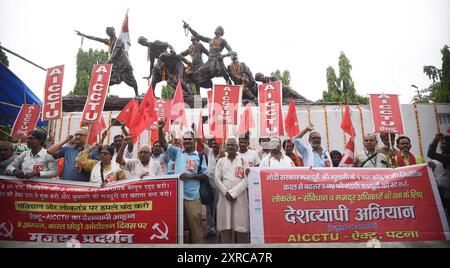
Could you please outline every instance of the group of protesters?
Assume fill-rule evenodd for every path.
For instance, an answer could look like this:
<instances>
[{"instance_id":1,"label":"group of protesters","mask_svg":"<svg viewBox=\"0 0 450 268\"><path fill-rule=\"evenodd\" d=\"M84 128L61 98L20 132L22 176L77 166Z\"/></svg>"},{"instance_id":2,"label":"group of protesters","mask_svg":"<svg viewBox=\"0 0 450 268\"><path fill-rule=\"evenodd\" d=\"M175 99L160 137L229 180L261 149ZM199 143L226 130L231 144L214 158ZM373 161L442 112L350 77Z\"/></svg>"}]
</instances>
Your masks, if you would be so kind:
<instances>
[{"instance_id":1,"label":"group of protesters","mask_svg":"<svg viewBox=\"0 0 450 268\"><path fill-rule=\"evenodd\" d=\"M260 151L250 148L250 133L236 137L229 137L220 143L215 137L198 138L196 131L186 131L180 139L171 138L168 143L166 134L163 130L165 121L158 121L158 140L149 145L140 145L137 151L138 158L133 157L133 140L122 124L123 135L116 135L111 145L102 145L108 130L103 133L99 143L92 145L86 145L88 133L87 128L80 128L72 135L68 135L61 143L47 144L47 133L40 130L30 131L27 140L28 150L16 156L14 145L8 141L0 141L0 175L14 176L18 178L44 178L99 183L103 185L117 180L142 178L176 173L184 183L184 216L189 235L184 241L195 243L202 243L208 238L218 236L221 243L250 243L249 201L247 191L249 167L270 167L277 168L300 167L339 167L342 160L342 154L335 150L329 152L323 148L321 134L309 126L302 130L297 137L281 141L280 137L263 137L259 139ZM422 157L411 154L411 140L406 136L384 133L379 134L382 145L378 147L378 134L368 133L363 136L364 151L353 158L353 166L364 168L391 168L426 163ZM450 207L450 135L437 134L429 146L427 155L430 160L428 164L433 170L444 207L447 211ZM200 198L200 182L207 180L213 189L214 201L206 206L206 231L202 223L202 204ZM309 132L308 141L301 138ZM436 151L440 144L440 153Z\"/></svg>"}]
</instances>

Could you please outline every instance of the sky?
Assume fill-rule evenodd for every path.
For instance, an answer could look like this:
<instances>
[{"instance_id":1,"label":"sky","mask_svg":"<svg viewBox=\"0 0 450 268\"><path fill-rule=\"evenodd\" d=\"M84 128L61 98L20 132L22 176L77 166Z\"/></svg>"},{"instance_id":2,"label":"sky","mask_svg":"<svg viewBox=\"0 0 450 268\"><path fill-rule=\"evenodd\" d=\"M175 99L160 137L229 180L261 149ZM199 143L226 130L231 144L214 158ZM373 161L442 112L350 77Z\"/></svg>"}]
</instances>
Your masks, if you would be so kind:
<instances>
[{"instance_id":1,"label":"sky","mask_svg":"<svg viewBox=\"0 0 450 268\"><path fill-rule=\"evenodd\" d=\"M185 36L182 20L188 22L193 29L204 36L213 37L215 28L220 24L225 30L225 38L233 50L238 53L240 61L246 63L254 74L260 72L268 75L277 69L291 71L291 87L309 100L316 101L322 97L322 91L326 89L326 68L332 66L338 74L338 58L342 50L348 57L353 68L351 74L358 94L382 93L399 94L401 103L410 103L415 90L411 85L426 88L432 83L423 72L423 65L433 65L441 69L441 50L444 45L450 45L450 0L319 0L312 1L284 0L271 1L231 0L224 1L208 0L188 0L154 1L132 0L123 1L77 0L0 0L0 41L1 45L46 68L65 64L63 94L69 93L75 84L76 70L76 55L81 43L81 37L76 35L74 30L106 39L105 27L114 26L118 35L127 9L129 9L129 30L132 43L129 54L140 93L147 92L147 81L141 78L149 74L149 63L146 59L146 48L137 43L137 37L144 36L151 41L158 40L169 42L179 53L190 45L190 36ZM46 73L14 56L7 53L10 64L9 68L42 99ZM110 94L125 97L134 97L134 90L123 84L110 87ZM105 44L85 39L82 49L106 49ZM214 83L224 83L224 79L216 78ZM156 96L160 94L161 83L156 90ZM225 58L225 65L231 63L230 58Z\"/></svg>"}]
</instances>

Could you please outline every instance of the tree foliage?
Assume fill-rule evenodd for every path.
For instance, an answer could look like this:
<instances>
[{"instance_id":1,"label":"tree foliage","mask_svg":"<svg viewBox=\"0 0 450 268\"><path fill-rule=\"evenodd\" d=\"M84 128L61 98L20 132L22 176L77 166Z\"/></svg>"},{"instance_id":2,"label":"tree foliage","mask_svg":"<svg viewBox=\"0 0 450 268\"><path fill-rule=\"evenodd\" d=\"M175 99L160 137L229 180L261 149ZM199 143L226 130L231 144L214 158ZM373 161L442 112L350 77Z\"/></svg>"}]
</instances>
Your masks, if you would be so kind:
<instances>
[{"instance_id":1,"label":"tree foliage","mask_svg":"<svg viewBox=\"0 0 450 268\"><path fill-rule=\"evenodd\" d=\"M162 87L161 98L164 99L172 99L174 94L175 90L173 87L168 84L167 84L163 86Z\"/></svg>"},{"instance_id":2,"label":"tree foliage","mask_svg":"<svg viewBox=\"0 0 450 268\"><path fill-rule=\"evenodd\" d=\"M290 72L288 70L284 70L281 74L281 72L278 68L276 71L271 73L271 75L275 76L281 81L283 86L285 86L289 87L290 85L291 79Z\"/></svg>"},{"instance_id":3,"label":"tree foliage","mask_svg":"<svg viewBox=\"0 0 450 268\"><path fill-rule=\"evenodd\" d=\"M109 56L108 53L103 50L97 51L99 50L95 50L89 49L88 51L84 51L81 49L79 49L76 58L77 58L76 65L77 65L76 72L76 83L73 90L68 95L80 95L84 96L88 94L88 91L92 69L94 64L107 62Z\"/></svg>"},{"instance_id":4,"label":"tree foliage","mask_svg":"<svg viewBox=\"0 0 450 268\"><path fill-rule=\"evenodd\" d=\"M424 89L418 90L417 94L413 97L413 101L419 103L428 103L431 101L437 103L450 102L450 53L449 48L446 44L441 50L442 58L442 65L441 70L434 66L424 66L423 69L424 74L431 80L432 80L432 84L428 87Z\"/></svg>"},{"instance_id":5,"label":"tree foliage","mask_svg":"<svg viewBox=\"0 0 450 268\"><path fill-rule=\"evenodd\" d=\"M327 91L323 91L323 97L322 101L327 102L345 102L345 91L347 94L347 99L349 103L369 104L369 98L357 94L354 83L351 76L352 65L351 65L349 60L343 52L341 52L338 63L339 69L339 76L337 76L335 71L333 67L329 66L326 71L327 87Z\"/></svg>"},{"instance_id":6,"label":"tree foliage","mask_svg":"<svg viewBox=\"0 0 450 268\"><path fill-rule=\"evenodd\" d=\"M0 51L0 62L4 64L4 65L8 67L9 66L9 62L7 56L1 48Z\"/></svg>"}]
</instances>

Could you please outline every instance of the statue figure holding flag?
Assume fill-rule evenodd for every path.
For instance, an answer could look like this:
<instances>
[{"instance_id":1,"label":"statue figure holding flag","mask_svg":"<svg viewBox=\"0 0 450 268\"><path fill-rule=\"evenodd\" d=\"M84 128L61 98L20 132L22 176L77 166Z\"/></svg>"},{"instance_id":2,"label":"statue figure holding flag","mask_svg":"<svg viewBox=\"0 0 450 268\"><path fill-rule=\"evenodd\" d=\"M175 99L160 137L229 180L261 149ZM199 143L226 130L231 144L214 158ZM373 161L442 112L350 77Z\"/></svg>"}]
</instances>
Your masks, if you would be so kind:
<instances>
[{"instance_id":1,"label":"statue figure holding flag","mask_svg":"<svg viewBox=\"0 0 450 268\"><path fill-rule=\"evenodd\" d=\"M138 88L136 80L133 74L133 69L129 60L127 52L125 47L125 43L121 39L116 37L115 29L112 27L107 27L106 32L109 37L105 39L87 35L82 33L78 31L74 31L79 35L95 41L97 41L106 44L108 47L108 52L111 54L107 63L112 63L112 71L109 86L119 84L123 81L129 86L133 88L135 93L136 97L138 96Z\"/></svg>"}]
</instances>

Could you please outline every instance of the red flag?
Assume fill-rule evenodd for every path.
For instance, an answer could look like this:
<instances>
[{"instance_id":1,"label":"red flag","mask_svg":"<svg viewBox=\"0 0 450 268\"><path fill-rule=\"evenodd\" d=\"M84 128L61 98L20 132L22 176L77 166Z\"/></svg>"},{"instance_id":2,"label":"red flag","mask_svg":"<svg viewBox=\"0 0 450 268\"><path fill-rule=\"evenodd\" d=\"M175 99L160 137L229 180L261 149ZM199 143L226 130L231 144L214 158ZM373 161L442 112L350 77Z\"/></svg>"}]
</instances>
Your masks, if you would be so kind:
<instances>
[{"instance_id":1,"label":"red flag","mask_svg":"<svg viewBox=\"0 0 450 268\"><path fill-rule=\"evenodd\" d=\"M47 69L47 77L45 87L45 95L43 108L42 113L42 121L46 121L60 119L62 118L62 87L64 71L64 65L62 65Z\"/></svg>"},{"instance_id":2,"label":"red flag","mask_svg":"<svg viewBox=\"0 0 450 268\"><path fill-rule=\"evenodd\" d=\"M122 24L122 26L121 31L119 35L119 39L123 41L124 45L126 51L128 51L131 44L129 33L128 24L128 11L127 9L126 15Z\"/></svg>"},{"instance_id":3,"label":"red flag","mask_svg":"<svg viewBox=\"0 0 450 268\"><path fill-rule=\"evenodd\" d=\"M173 123L177 123L187 128L187 122L185 112L185 105L183 96L183 92L182 88L181 83L179 80L172 101L172 109L170 118L175 121Z\"/></svg>"},{"instance_id":4,"label":"red flag","mask_svg":"<svg viewBox=\"0 0 450 268\"><path fill-rule=\"evenodd\" d=\"M163 131L168 132L170 131L170 119L171 105L171 101L163 99L155 98L155 111L157 118L157 119L153 124L149 126L148 130L158 130L158 129L157 125L159 120L162 120L166 122L165 127L164 125Z\"/></svg>"},{"instance_id":5,"label":"red flag","mask_svg":"<svg viewBox=\"0 0 450 268\"><path fill-rule=\"evenodd\" d=\"M17 116L11 131L11 137L20 138L28 138L28 133L34 130L38 121L40 114L41 106L36 104L33 105L29 104L23 104Z\"/></svg>"},{"instance_id":6,"label":"red flag","mask_svg":"<svg viewBox=\"0 0 450 268\"><path fill-rule=\"evenodd\" d=\"M202 139L203 143L205 141L204 139L203 122L202 115L202 111L200 108L199 117L197 132L197 135L199 135L195 138L199 138ZM201 148L197 142L197 151L202 151Z\"/></svg>"},{"instance_id":7,"label":"red flag","mask_svg":"<svg viewBox=\"0 0 450 268\"><path fill-rule=\"evenodd\" d=\"M259 108L260 124L259 133L260 137L280 136L284 136L284 130L282 114L282 85L280 80L275 82L266 83L258 86L258 96Z\"/></svg>"},{"instance_id":8,"label":"red flag","mask_svg":"<svg viewBox=\"0 0 450 268\"><path fill-rule=\"evenodd\" d=\"M291 97L289 107L284 121L285 125L286 133L288 137L292 138L298 135L300 132L297 115L295 103Z\"/></svg>"},{"instance_id":9,"label":"red flag","mask_svg":"<svg viewBox=\"0 0 450 268\"><path fill-rule=\"evenodd\" d=\"M354 139L352 136L347 143L345 148L344 151L343 157L340 162L339 165L339 167L351 167L353 166L354 154L354 147L355 147L354 143Z\"/></svg>"},{"instance_id":10,"label":"red flag","mask_svg":"<svg viewBox=\"0 0 450 268\"><path fill-rule=\"evenodd\" d=\"M255 127L255 124L253 115L252 110L250 105L246 105L242 114L240 118L240 122L239 127L237 134L237 136L245 135L246 132Z\"/></svg>"},{"instance_id":11,"label":"red flag","mask_svg":"<svg viewBox=\"0 0 450 268\"><path fill-rule=\"evenodd\" d=\"M372 115L374 126L374 133L390 133L403 134L404 131L401 108L399 102L398 95L392 94L370 94L370 106L372 111Z\"/></svg>"},{"instance_id":12,"label":"red flag","mask_svg":"<svg viewBox=\"0 0 450 268\"><path fill-rule=\"evenodd\" d=\"M347 104L345 110L342 120L341 125L342 130L352 137L355 137L355 132L352 124L350 112L349 107Z\"/></svg>"},{"instance_id":13,"label":"red flag","mask_svg":"<svg viewBox=\"0 0 450 268\"><path fill-rule=\"evenodd\" d=\"M92 71L91 78L88 95L83 111L81 123L99 123L105 103L106 99L106 95L109 87L110 78L112 70L112 64L94 64Z\"/></svg>"},{"instance_id":14,"label":"red flag","mask_svg":"<svg viewBox=\"0 0 450 268\"><path fill-rule=\"evenodd\" d=\"M151 144L153 147L153 143L157 141L158 141L159 137L158 136L158 130L156 130L152 129L151 131L150 129L150 136L151 134L150 138Z\"/></svg>"},{"instance_id":15,"label":"red flag","mask_svg":"<svg viewBox=\"0 0 450 268\"><path fill-rule=\"evenodd\" d=\"M106 128L106 124L104 120L103 116L100 116L100 122L91 124L91 127L89 135L88 144L93 144L98 141L98 135Z\"/></svg>"},{"instance_id":16,"label":"red flag","mask_svg":"<svg viewBox=\"0 0 450 268\"><path fill-rule=\"evenodd\" d=\"M122 110L116 118L116 120L120 121L124 121L126 126L129 128L131 127L131 123L133 118L134 118L133 115L135 116L138 109L138 102L136 99L132 99Z\"/></svg>"},{"instance_id":17,"label":"red flag","mask_svg":"<svg viewBox=\"0 0 450 268\"><path fill-rule=\"evenodd\" d=\"M157 117L154 108L155 103L153 89L151 84L143 100L139 106L136 116L132 120L130 131L130 134L133 138L133 142L135 142L141 133L151 124L155 121Z\"/></svg>"},{"instance_id":18,"label":"red flag","mask_svg":"<svg viewBox=\"0 0 450 268\"><path fill-rule=\"evenodd\" d=\"M204 140L204 135L203 124L202 111L200 108L199 117L198 128L197 132L198 138L202 138L200 139Z\"/></svg>"}]
</instances>

